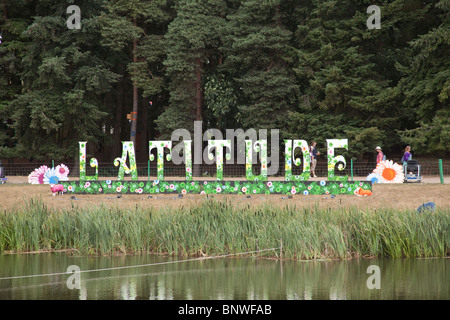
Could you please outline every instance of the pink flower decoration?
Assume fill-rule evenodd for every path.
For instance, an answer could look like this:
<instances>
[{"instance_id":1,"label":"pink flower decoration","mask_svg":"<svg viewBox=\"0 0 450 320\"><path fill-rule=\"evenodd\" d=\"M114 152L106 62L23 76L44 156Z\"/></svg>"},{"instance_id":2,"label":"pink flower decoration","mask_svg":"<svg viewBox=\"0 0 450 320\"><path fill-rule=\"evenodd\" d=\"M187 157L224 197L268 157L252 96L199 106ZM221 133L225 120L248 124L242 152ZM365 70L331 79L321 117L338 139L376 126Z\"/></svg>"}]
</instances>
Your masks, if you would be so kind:
<instances>
[{"instance_id":1,"label":"pink flower decoration","mask_svg":"<svg viewBox=\"0 0 450 320\"><path fill-rule=\"evenodd\" d=\"M36 169L28 176L28 180L30 184L43 184L44 182L44 176L45 172L49 169L47 166L44 165Z\"/></svg>"}]
</instances>

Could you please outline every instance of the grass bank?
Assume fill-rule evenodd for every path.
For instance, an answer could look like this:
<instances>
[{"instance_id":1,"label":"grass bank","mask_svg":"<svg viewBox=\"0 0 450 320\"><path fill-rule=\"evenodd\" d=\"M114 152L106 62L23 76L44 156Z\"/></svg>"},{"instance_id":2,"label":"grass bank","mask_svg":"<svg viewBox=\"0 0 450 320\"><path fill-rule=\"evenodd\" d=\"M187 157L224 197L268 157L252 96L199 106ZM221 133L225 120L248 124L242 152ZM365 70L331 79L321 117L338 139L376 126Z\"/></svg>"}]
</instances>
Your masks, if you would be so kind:
<instances>
[{"instance_id":1,"label":"grass bank","mask_svg":"<svg viewBox=\"0 0 450 320\"><path fill-rule=\"evenodd\" d=\"M363 211L357 208L323 209L314 206L299 209L294 206L279 207L270 205L260 206L237 206L228 201L206 200L198 205L186 208L157 209L137 207L130 209L123 209L100 206L88 208L50 209L40 200L29 200L22 208L0 213L0 253L74 249L81 254L158 253L185 256L214 255L238 253L282 246L281 258L292 259L344 259L357 256L388 257L435 257L448 255L450 250L450 208L441 209L431 212L418 213L412 210L402 210L381 209ZM261 253L267 257L280 258L280 250Z\"/></svg>"}]
</instances>

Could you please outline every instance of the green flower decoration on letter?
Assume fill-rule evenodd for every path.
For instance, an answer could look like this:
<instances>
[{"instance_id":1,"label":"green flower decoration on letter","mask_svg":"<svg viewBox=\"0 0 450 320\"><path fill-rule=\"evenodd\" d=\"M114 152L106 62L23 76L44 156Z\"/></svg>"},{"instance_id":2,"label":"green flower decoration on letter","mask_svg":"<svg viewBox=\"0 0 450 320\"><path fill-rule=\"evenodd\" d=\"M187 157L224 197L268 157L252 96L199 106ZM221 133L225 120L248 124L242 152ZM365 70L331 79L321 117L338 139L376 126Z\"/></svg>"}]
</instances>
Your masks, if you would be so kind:
<instances>
[{"instance_id":1,"label":"green flower decoration on letter","mask_svg":"<svg viewBox=\"0 0 450 320\"><path fill-rule=\"evenodd\" d=\"M246 176L248 181L267 181L267 140L259 140L254 142L254 145L252 140L245 140L246 150ZM261 164L261 175L253 175L252 168L252 144L255 151L259 152L260 156Z\"/></svg>"},{"instance_id":2,"label":"green flower decoration on letter","mask_svg":"<svg viewBox=\"0 0 450 320\"><path fill-rule=\"evenodd\" d=\"M122 157L114 159L114 165L119 166L118 180L124 180L124 173L129 174L131 173L132 180L137 180L138 178L134 146L133 142L129 141L122 141ZM130 168L127 167L126 160L128 154L129 156Z\"/></svg>"},{"instance_id":3,"label":"green flower decoration on letter","mask_svg":"<svg viewBox=\"0 0 450 320\"><path fill-rule=\"evenodd\" d=\"M307 142L304 140L285 140L285 181L307 181L310 177L310 165L311 161L309 149ZM292 172L292 160L297 167L301 162L299 158L295 158L295 148L300 148L302 152L303 156L303 173L300 175L293 175Z\"/></svg>"},{"instance_id":4,"label":"green flower decoration on letter","mask_svg":"<svg viewBox=\"0 0 450 320\"><path fill-rule=\"evenodd\" d=\"M157 174L158 180L164 180L164 148L169 148L170 152L166 157L166 158L169 162L171 159L172 145L172 141L149 141L149 157L150 161L154 161L154 155L151 154L152 149L156 148L157 150Z\"/></svg>"},{"instance_id":5,"label":"green flower decoration on letter","mask_svg":"<svg viewBox=\"0 0 450 320\"><path fill-rule=\"evenodd\" d=\"M216 148L216 162L217 172L216 174L217 180L223 180L223 148L225 147L229 149L230 151L226 153L226 158L227 160L231 159L231 144L231 140L208 140L208 156L209 160L213 160L214 156L211 152L210 148Z\"/></svg>"},{"instance_id":6,"label":"green flower decoration on letter","mask_svg":"<svg viewBox=\"0 0 450 320\"><path fill-rule=\"evenodd\" d=\"M65 181L61 182L66 190L72 194L112 194L116 193L125 194L172 194L176 193L181 194L281 194L299 195L342 194L355 195L358 189L368 190L372 190L372 183L368 181L355 181L350 183L341 181L307 181L303 182L285 181L176 181L115 181L108 180L104 181Z\"/></svg>"},{"instance_id":7,"label":"green flower decoration on letter","mask_svg":"<svg viewBox=\"0 0 450 320\"><path fill-rule=\"evenodd\" d=\"M192 152L191 148L192 140L185 140L184 142L185 168L186 181L189 181L193 179L192 176Z\"/></svg>"},{"instance_id":8,"label":"green flower decoration on letter","mask_svg":"<svg viewBox=\"0 0 450 320\"><path fill-rule=\"evenodd\" d=\"M327 139L327 149L328 171L328 181L347 181L349 176L335 176L334 171L335 167L338 162L343 162L343 165L339 165L337 169L341 171L345 169L346 165L346 161L344 157L339 155L339 156L334 157L334 148L343 148L348 150L348 139Z\"/></svg>"},{"instance_id":9,"label":"green flower decoration on letter","mask_svg":"<svg viewBox=\"0 0 450 320\"><path fill-rule=\"evenodd\" d=\"M92 180L98 180L98 162L96 158L91 158L90 162L90 166L95 168L95 175L93 176L86 176L86 146L87 142L79 142L80 152L79 150L80 170L80 179L81 181Z\"/></svg>"}]
</instances>

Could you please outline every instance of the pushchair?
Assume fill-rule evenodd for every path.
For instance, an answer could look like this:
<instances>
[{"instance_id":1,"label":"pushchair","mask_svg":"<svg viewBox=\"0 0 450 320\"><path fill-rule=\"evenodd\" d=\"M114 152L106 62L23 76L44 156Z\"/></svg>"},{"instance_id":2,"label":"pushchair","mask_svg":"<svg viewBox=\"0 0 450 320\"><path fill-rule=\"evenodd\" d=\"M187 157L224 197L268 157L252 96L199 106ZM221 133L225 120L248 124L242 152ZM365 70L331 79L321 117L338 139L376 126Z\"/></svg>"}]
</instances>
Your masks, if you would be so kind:
<instances>
[{"instance_id":1,"label":"pushchair","mask_svg":"<svg viewBox=\"0 0 450 320\"><path fill-rule=\"evenodd\" d=\"M5 176L4 169L2 165L1 164L1 160L0 162L0 183L2 184L6 183L7 179Z\"/></svg>"},{"instance_id":2,"label":"pushchair","mask_svg":"<svg viewBox=\"0 0 450 320\"><path fill-rule=\"evenodd\" d=\"M404 182L418 182L420 183L422 179L421 176L421 167L418 160L410 160L404 163L404 174L405 178Z\"/></svg>"}]
</instances>

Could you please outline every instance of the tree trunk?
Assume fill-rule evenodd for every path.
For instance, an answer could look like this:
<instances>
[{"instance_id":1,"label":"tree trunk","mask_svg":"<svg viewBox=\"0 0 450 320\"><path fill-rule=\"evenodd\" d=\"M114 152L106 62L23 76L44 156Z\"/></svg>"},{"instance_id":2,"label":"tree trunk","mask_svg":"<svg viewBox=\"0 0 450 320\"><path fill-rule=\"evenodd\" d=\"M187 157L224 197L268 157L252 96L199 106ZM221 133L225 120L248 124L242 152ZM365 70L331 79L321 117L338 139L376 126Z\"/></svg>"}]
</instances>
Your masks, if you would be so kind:
<instances>
[{"instance_id":1,"label":"tree trunk","mask_svg":"<svg viewBox=\"0 0 450 320\"><path fill-rule=\"evenodd\" d=\"M120 80L117 85L117 95L116 112L114 125L113 142L113 157L119 156L120 151L122 147L121 144L121 126L123 117L124 95L124 87L125 83L124 78L124 70L123 66L119 66L119 72L122 76Z\"/></svg>"},{"instance_id":2,"label":"tree trunk","mask_svg":"<svg viewBox=\"0 0 450 320\"><path fill-rule=\"evenodd\" d=\"M7 5L5 0L4 2L3 8L4 18L6 22L8 20Z\"/></svg>"},{"instance_id":3,"label":"tree trunk","mask_svg":"<svg viewBox=\"0 0 450 320\"><path fill-rule=\"evenodd\" d=\"M196 72L196 82L195 86L196 94L195 102L196 106L195 115L195 121L202 121L202 98L201 81L202 65L201 61L198 57L196 60L197 69ZM196 160L193 165L193 177L202 177L202 163L198 163ZM199 141L194 141L194 143L202 143L201 148L203 151L203 138L197 140ZM198 156L203 157L202 154ZM195 153L194 156L197 156Z\"/></svg>"},{"instance_id":4,"label":"tree trunk","mask_svg":"<svg viewBox=\"0 0 450 320\"><path fill-rule=\"evenodd\" d=\"M149 155L147 151L148 151L148 143L149 139L148 130L148 114L149 104L148 99L142 99L141 108L141 141L139 142L141 146L140 150L141 156L137 158L139 159L143 159L140 161L145 162L148 160Z\"/></svg>"},{"instance_id":5,"label":"tree trunk","mask_svg":"<svg viewBox=\"0 0 450 320\"><path fill-rule=\"evenodd\" d=\"M110 159L113 154L113 147L111 129L113 127L112 123L113 119L111 112L107 117L106 119L105 128L105 133L107 137L105 141L104 142L104 151L102 157L103 161L108 161L112 160ZM106 109L111 110L113 104L113 100L112 91L106 93L105 100Z\"/></svg>"},{"instance_id":6,"label":"tree trunk","mask_svg":"<svg viewBox=\"0 0 450 320\"><path fill-rule=\"evenodd\" d=\"M137 121L138 115L138 89L135 83L133 81L133 107L131 123L130 141L132 141L136 148ZM133 62L136 63L137 61L137 56L136 52L137 46L137 39L133 39ZM137 23L135 18L134 21L134 26L137 27Z\"/></svg>"},{"instance_id":7,"label":"tree trunk","mask_svg":"<svg viewBox=\"0 0 450 320\"><path fill-rule=\"evenodd\" d=\"M76 153L75 151L74 161L74 165L72 169L70 170L71 176L72 177L79 176L80 172L79 151L79 149L77 149Z\"/></svg>"},{"instance_id":8,"label":"tree trunk","mask_svg":"<svg viewBox=\"0 0 450 320\"><path fill-rule=\"evenodd\" d=\"M202 119L202 98L201 81L202 65L201 61L198 57L196 60L197 69L196 72L196 100L195 98L196 104L196 115L195 120L197 121L201 121Z\"/></svg>"}]
</instances>

